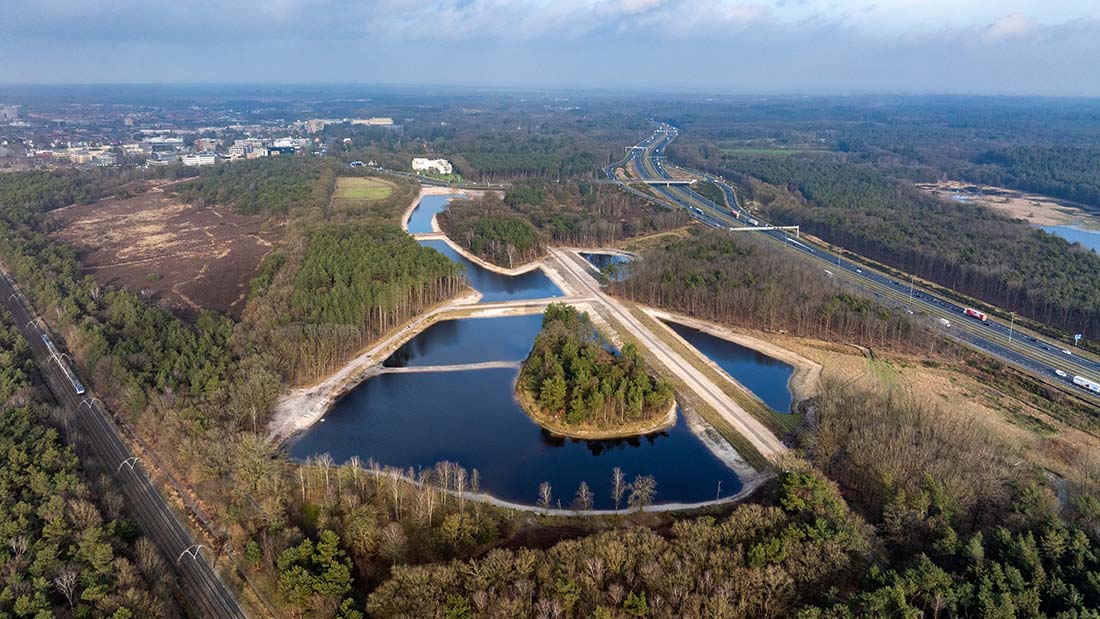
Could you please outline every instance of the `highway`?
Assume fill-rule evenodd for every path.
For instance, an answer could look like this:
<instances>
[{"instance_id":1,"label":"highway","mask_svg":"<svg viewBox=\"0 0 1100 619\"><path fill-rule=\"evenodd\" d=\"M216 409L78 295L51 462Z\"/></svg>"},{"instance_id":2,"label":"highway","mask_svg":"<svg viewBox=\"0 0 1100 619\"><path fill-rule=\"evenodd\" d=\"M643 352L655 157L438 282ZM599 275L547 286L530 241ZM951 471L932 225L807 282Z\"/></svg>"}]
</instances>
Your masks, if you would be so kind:
<instances>
[{"instance_id":1,"label":"highway","mask_svg":"<svg viewBox=\"0 0 1100 619\"><path fill-rule=\"evenodd\" d=\"M865 290L881 301L917 315L930 317L934 326L958 341L1047 380L1058 382L1082 396L1100 397L1072 383L1073 377L1077 375L1100 383L1100 363L1073 352L1068 346L1018 331L1013 326L991 318L984 322L965 316L963 307L908 280L900 280L879 271L846 259L827 248L777 229L758 233L818 265L831 276L841 277ZM691 171L715 183L722 189L731 208L724 208L686 187L650 185L649 189L666 202L687 209L695 219L707 225L722 229L769 225L742 209L732 188L723 180L708 174ZM629 151L623 160L605 169L608 180L616 180L615 168L625 168L643 180L673 177L662 162L664 149L679 135L675 128L664 125ZM747 231L736 234L755 234Z\"/></svg>"},{"instance_id":2,"label":"highway","mask_svg":"<svg viewBox=\"0 0 1100 619\"><path fill-rule=\"evenodd\" d=\"M69 360L62 350L50 351L43 339L45 323L33 315L29 304L5 274L0 273L0 291L6 307L29 344L36 362L58 404L72 412L75 426L68 435L77 448L83 467L95 467L110 476L124 495L128 514L146 536L157 546L166 564L175 572L179 598L190 616L198 618L244 619L246 616L232 591L222 582L205 558L203 551L144 472L141 461L129 450L113 420L99 401L87 394L78 394L73 381L79 379L73 372L67 371ZM55 343L56 336L47 333Z\"/></svg>"}]
</instances>

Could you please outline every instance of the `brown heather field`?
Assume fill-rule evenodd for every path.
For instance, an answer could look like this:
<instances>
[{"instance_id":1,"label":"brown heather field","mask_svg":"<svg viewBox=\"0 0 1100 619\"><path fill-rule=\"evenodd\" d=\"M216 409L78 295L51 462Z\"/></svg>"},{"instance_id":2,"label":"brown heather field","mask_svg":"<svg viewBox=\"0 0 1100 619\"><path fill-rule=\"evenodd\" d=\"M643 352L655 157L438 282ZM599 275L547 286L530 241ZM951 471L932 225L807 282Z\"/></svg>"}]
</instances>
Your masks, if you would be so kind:
<instances>
[{"instance_id":1,"label":"brown heather field","mask_svg":"<svg viewBox=\"0 0 1100 619\"><path fill-rule=\"evenodd\" d=\"M60 209L52 214L58 229L51 235L70 244L78 250L84 271L103 284L128 289L185 317L193 317L203 309L218 310L237 319L243 309L250 279L256 274L259 263L270 250L278 234L277 228L260 216L238 215L223 207L201 208L181 202L168 194L154 190L138 196L124 199L104 199L90 205L78 205Z\"/></svg>"}]
</instances>

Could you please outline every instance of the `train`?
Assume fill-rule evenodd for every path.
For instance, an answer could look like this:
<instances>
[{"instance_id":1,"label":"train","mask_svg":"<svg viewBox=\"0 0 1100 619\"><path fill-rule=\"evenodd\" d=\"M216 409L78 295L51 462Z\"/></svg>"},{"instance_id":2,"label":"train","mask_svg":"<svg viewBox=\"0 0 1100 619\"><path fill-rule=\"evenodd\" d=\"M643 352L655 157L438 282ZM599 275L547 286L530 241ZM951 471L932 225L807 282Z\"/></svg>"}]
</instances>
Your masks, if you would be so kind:
<instances>
[{"instance_id":1,"label":"train","mask_svg":"<svg viewBox=\"0 0 1100 619\"><path fill-rule=\"evenodd\" d=\"M1081 376L1074 376L1073 381L1074 384L1081 387L1096 393L1100 395L1100 383L1088 379Z\"/></svg>"},{"instance_id":2,"label":"train","mask_svg":"<svg viewBox=\"0 0 1100 619\"><path fill-rule=\"evenodd\" d=\"M964 314L971 317L975 318L981 321L986 322L988 318L987 314L971 308L964 308Z\"/></svg>"},{"instance_id":3,"label":"train","mask_svg":"<svg viewBox=\"0 0 1100 619\"><path fill-rule=\"evenodd\" d=\"M47 334L41 334L41 338L50 356L54 359L64 375L77 395L85 395L86 389L76 376L61 357L61 354Z\"/></svg>"}]
</instances>

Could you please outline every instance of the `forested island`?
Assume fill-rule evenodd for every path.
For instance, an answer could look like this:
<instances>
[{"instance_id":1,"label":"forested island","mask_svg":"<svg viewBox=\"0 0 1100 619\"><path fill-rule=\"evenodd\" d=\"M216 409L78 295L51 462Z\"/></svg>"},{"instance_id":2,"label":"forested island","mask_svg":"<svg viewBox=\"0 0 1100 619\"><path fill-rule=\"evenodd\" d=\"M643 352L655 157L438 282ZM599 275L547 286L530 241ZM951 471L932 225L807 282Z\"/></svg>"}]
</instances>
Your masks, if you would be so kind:
<instances>
[{"instance_id":1,"label":"forested island","mask_svg":"<svg viewBox=\"0 0 1100 619\"><path fill-rule=\"evenodd\" d=\"M554 433L572 437L607 438L644 434L666 426L674 419L674 393L670 384L649 374L644 361L633 344L625 344L618 356L610 352L588 314L568 305L555 303L548 306L543 318L542 328L522 369L517 384L517 395L524 408L537 423Z\"/></svg>"},{"instance_id":2,"label":"forested island","mask_svg":"<svg viewBox=\"0 0 1100 619\"><path fill-rule=\"evenodd\" d=\"M589 247L611 244L628 238L665 231L684 225L691 219L681 210L672 210L652 205L632 195L607 187L581 181L556 183L533 179L512 184L502 198L493 192L468 200L454 200L438 217L439 224L452 240L478 257L495 264L512 268L542 256L546 244Z\"/></svg>"}]
</instances>

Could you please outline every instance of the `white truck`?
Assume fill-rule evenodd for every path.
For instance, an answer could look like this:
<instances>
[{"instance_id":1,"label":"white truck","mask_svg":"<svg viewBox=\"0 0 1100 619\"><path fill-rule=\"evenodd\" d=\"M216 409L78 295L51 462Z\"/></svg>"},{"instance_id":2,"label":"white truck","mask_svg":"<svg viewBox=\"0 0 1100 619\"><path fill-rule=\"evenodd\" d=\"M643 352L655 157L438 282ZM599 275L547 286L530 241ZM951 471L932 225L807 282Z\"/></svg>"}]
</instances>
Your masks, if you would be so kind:
<instances>
[{"instance_id":1,"label":"white truck","mask_svg":"<svg viewBox=\"0 0 1100 619\"><path fill-rule=\"evenodd\" d=\"M1080 376L1074 376L1073 381L1074 384L1098 394L1100 394L1100 383Z\"/></svg>"}]
</instances>

